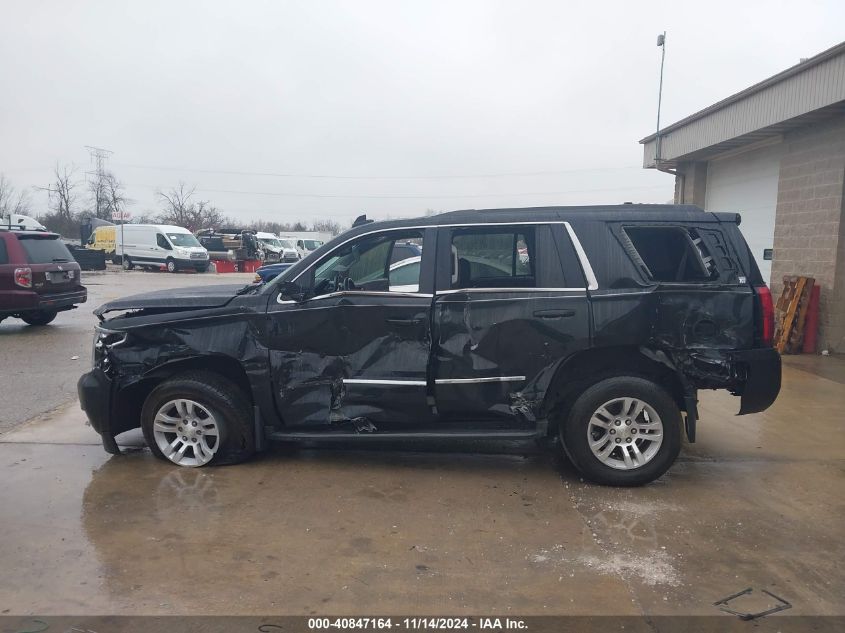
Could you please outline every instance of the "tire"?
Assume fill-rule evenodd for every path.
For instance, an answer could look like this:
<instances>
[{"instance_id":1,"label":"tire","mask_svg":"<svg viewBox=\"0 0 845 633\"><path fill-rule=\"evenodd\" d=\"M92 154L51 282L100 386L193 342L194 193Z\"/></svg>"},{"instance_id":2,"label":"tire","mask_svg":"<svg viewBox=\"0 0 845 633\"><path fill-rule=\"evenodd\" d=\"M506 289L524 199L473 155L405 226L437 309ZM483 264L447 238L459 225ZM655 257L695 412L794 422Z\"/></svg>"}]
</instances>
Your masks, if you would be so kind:
<instances>
[{"instance_id":1,"label":"tire","mask_svg":"<svg viewBox=\"0 0 845 633\"><path fill-rule=\"evenodd\" d=\"M171 258L168 258L166 261L166 267L167 271L171 273L176 273L177 271L176 261Z\"/></svg>"},{"instance_id":2,"label":"tire","mask_svg":"<svg viewBox=\"0 0 845 633\"><path fill-rule=\"evenodd\" d=\"M28 324L34 326L43 326L48 324L54 320L57 315L57 311L53 310L41 310L27 313L21 315L20 318Z\"/></svg>"},{"instance_id":3,"label":"tire","mask_svg":"<svg viewBox=\"0 0 845 633\"><path fill-rule=\"evenodd\" d=\"M141 426L146 442L156 457L181 466L193 467L211 465L234 464L248 459L256 450L251 410L247 398L238 387L226 379L212 372L190 372L167 380L156 387L145 400L141 414ZM165 453L168 444L175 447L169 458ZM192 405L180 405L175 401L191 401ZM157 416L161 424L154 428ZM212 442L213 430L218 434ZM186 418L192 426L182 423ZM179 450L183 451L181 457L176 457ZM200 434L206 429L205 438Z\"/></svg>"},{"instance_id":4,"label":"tire","mask_svg":"<svg viewBox=\"0 0 845 633\"><path fill-rule=\"evenodd\" d=\"M111 259L112 264L117 265L123 264L122 263L122 258L119 256L113 255Z\"/></svg>"},{"instance_id":5,"label":"tire","mask_svg":"<svg viewBox=\"0 0 845 633\"><path fill-rule=\"evenodd\" d=\"M122 263L124 271L125 270L131 270L134 268L134 264L132 262L130 257L125 255L122 259Z\"/></svg>"},{"instance_id":6,"label":"tire","mask_svg":"<svg viewBox=\"0 0 845 633\"><path fill-rule=\"evenodd\" d=\"M566 420L561 421L559 432L565 451L576 468L588 479L599 484L615 486L638 486L654 481L669 469L679 454L681 445L681 414L674 400L661 386L644 378L629 376L619 376L598 381L583 392L574 403ZM623 410L628 406L628 414ZM656 435L662 429L662 435Z\"/></svg>"}]
</instances>

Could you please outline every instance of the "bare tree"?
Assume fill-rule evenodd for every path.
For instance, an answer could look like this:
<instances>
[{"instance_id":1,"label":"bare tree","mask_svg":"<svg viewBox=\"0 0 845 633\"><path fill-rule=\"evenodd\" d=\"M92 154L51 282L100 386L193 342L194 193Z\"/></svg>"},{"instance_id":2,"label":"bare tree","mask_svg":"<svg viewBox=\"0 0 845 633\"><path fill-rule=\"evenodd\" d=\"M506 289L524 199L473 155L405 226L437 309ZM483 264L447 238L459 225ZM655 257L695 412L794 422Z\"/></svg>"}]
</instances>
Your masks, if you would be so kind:
<instances>
[{"instance_id":1,"label":"bare tree","mask_svg":"<svg viewBox=\"0 0 845 633\"><path fill-rule=\"evenodd\" d=\"M337 222L333 220L322 220L313 222L312 230L319 232L326 232L334 236L338 235L341 231L341 225Z\"/></svg>"},{"instance_id":2,"label":"bare tree","mask_svg":"<svg viewBox=\"0 0 845 633\"><path fill-rule=\"evenodd\" d=\"M172 188L167 192L159 191L158 195L163 207L163 209L160 219L163 223L168 223L187 228L187 224L191 219L191 207L194 204L191 199L195 193L196 187L194 186L189 189L184 182L180 182L177 187Z\"/></svg>"},{"instance_id":3,"label":"bare tree","mask_svg":"<svg viewBox=\"0 0 845 633\"><path fill-rule=\"evenodd\" d=\"M28 215L31 211L31 205L29 197L26 191L17 192L5 175L0 172L0 218L12 214L17 214Z\"/></svg>"},{"instance_id":4,"label":"bare tree","mask_svg":"<svg viewBox=\"0 0 845 633\"><path fill-rule=\"evenodd\" d=\"M74 165L69 165L60 166L57 162L54 169L54 180L49 186L37 188L47 192L50 205L50 214L63 222L71 221L74 216L77 197L75 190L79 183L74 180L76 169Z\"/></svg>"},{"instance_id":5,"label":"bare tree","mask_svg":"<svg viewBox=\"0 0 845 633\"><path fill-rule=\"evenodd\" d=\"M125 210L127 205L134 202L126 196L122 183L110 172L107 171L103 179L104 183L105 202L108 212L108 217L114 217L114 214L121 214L117 216L122 218L122 214Z\"/></svg>"},{"instance_id":6,"label":"bare tree","mask_svg":"<svg viewBox=\"0 0 845 633\"><path fill-rule=\"evenodd\" d=\"M91 213L94 217L102 219L110 219L110 214L107 202L108 201L106 172L96 172L88 183L89 194L91 203Z\"/></svg>"},{"instance_id":7,"label":"bare tree","mask_svg":"<svg viewBox=\"0 0 845 633\"><path fill-rule=\"evenodd\" d=\"M195 185L189 188L184 182L180 182L178 186L171 189L167 192L158 191L158 195L163 207L163 211L159 218L162 223L172 224L186 228L194 232L207 228L216 228L227 221L222 212L208 201L194 201L193 197L196 191Z\"/></svg>"}]
</instances>

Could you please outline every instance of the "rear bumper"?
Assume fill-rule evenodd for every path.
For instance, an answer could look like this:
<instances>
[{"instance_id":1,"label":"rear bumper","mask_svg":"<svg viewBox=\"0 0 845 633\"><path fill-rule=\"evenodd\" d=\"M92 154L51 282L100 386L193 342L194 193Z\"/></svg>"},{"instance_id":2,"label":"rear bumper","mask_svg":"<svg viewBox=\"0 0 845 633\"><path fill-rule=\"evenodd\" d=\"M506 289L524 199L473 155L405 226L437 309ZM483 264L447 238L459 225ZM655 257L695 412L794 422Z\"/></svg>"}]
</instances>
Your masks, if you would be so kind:
<instances>
[{"instance_id":1,"label":"rear bumper","mask_svg":"<svg viewBox=\"0 0 845 633\"><path fill-rule=\"evenodd\" d=\"M40 294L36 292L24 290L5 293L4 300L0 308L0 314L8 315L40 310L67 310L87 301L87 290L83 288L71 292L48 294Z\"/></svg>"},{"instance_id":2,"label":"rear bumper","mask_svg":"<svg viewBox=\"0 0 845 633\"><path fill-rule=\"evenodd\" d=\"M741 403L739 415L754 413L767 409L775 400L779 394L781 383L781 356L774 348L751 349L732 353L733 360L743 366L746 378L741 394Z\"/></svg>"}]
</instances>

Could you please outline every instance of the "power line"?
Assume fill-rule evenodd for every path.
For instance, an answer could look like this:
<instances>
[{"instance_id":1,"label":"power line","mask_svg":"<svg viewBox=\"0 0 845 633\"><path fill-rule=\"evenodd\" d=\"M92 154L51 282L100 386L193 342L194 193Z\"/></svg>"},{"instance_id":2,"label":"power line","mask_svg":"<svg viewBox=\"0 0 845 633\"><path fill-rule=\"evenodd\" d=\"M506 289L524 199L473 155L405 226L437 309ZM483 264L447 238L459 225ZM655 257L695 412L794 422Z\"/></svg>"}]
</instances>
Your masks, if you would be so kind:
<instances>
[{"instance_id":1,"label":"power line","mask_svg":"<svg viewBox=\"0 0 845 633\"><path fill-rule=\"evenodd\" d=\"M289 192L273 192L242 190L212 189L197 187L197 192L243 195L253 195L273 197L306 198L349 199L464 199L535 196L554 196L577 193L614 192L640 190L660 190L667 189L669 184L653 186L638 186L607 188L578 189L559 191L500 193L468 194L342 194L295 193ZM160 191L161 187L152 185L134 184L128 186L143 187Z\"/></svg>"},{"instance_id":2,"label":"power line","mask_svg":"<svg viewBox=\"0 0 845 633\"><path fill-rule=\"evenodd\" d=\"M440 180L518 177L552 175L576 173L643 170L642 166L604 167L522 172L510 172L463 175L359 175L265 172L162 166L127 164L116 164L118 167L159 171L166 171L248 176L288 178L317 179L359 180Z\"/></svg>"}]
</instances>

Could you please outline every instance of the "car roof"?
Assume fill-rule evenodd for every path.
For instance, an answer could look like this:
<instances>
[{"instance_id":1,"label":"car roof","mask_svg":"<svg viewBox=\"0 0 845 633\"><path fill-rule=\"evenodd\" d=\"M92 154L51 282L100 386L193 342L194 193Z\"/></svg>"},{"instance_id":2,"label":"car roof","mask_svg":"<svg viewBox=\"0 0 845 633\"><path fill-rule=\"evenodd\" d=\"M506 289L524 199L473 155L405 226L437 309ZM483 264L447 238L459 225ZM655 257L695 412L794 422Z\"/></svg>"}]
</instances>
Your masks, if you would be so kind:
<instances>
[{"instance_id":1,"label":"car roof","mask_svg":"<svg viewBox=\"0 0 845 633\"><path fill-rule=\"evenodd\" d=\"M599 221L682 221L717 222L717 216L694 205L654 204L623 204L621 205L563 206L457 210L436 215L406 219L370 222L354 227L340 236L347 239L356 235L382 229L409 227L447 226L466 224L580 221L588 220Z\"/></svg>"},{"instance_id":2,"label":"car roof","mask_svg":"<svg viewBox=\"0 0 845 633\"><path fill-rule=\"evenodd\" d=\"M51 238L60 238L59 234L53 232L41 230L24 230L0 228L0 233L6 233L17 236L47 236Z\"/></svg>"},{"instance_id":3,"label":"car roof","mask_svg":"<svg viewBox=\"0 0 845 633\"><path fill-rule=\"evenodd\" d=\"M623 222L627 221L646 222L717 222L726 217L739 221L739 214L711 213L693 205L659 204L630 204L617 205L561 206L459 210L425 217L362 223L335 237L294 265L298 274L310 267L314 259L343 243L360 235L388 229L419 228L471 224L502 223L507 224L556 222L569 221L574 224L585 221L606 222Z\"/></svg>"}]
</instances>

